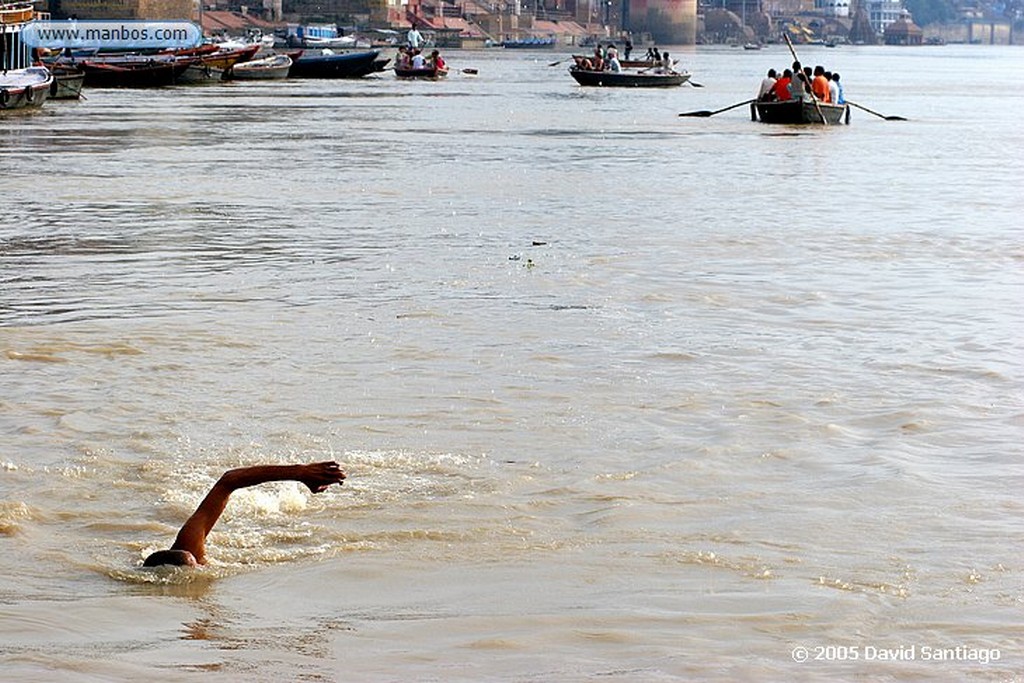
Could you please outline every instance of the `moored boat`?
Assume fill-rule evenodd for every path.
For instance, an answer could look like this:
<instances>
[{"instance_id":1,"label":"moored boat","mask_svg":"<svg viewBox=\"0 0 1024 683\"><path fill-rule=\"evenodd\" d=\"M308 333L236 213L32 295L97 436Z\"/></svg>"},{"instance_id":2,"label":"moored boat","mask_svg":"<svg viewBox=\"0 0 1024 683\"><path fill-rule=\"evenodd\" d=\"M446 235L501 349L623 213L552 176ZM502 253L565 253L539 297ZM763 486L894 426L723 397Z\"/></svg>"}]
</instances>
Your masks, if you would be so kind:
<instances>
[{"instance_id":1,"label":"moored boat","mask_svg":"<svg viewBox=\"0 0 1024 683\"><path fill-rule=\"evenodd\" d=\"M833 104L808 100L782 100L784 101L756 102L751 104L752 118L757 117L761 122L775 124L820 124L833 125L842 123L845 116L845 123L849 124L850 116L849 106L845 104Z\"/></svg>"},{"instance_id":2,"label":"moored boat","mask_svg":"<svg viewBox=\"0 0 1024 683\"><path fill-rule=\"evenodd\" d=\"M290 69L293 63L292 58L285 54L278 54L270 57L235 64L228 73L228 78L240 80L270 80L287 78Z\"/></svg>"},{"instance_id":3,"label":"moored boat","mask_svg":"<svg viewBox=\"0 0 1024 683\"><path fill-rule=\"evenodd\" d=\"M225 79L226 70L210 66L200 59L189 62L186 67L175 79L175 84L193 84L214 83L219 82Z\"/></svg>"},{"instance_id":4,"label":"moored boat","mask_svg":"<svg viewBox=\"0 0 1024 683\"><path fill-rule=\"evenodd\" d=\"M615 72L606 70L600 71L587 70L574 66L569 68L569 72L578 83L582 86L613 87L668 87L679 86L689 80L690 74L686 72L671 72L667 73L651 71L623 71Z\"/></svg>"},{"instance_id":5,"label":"moored boat","mask_svg":"<svg viewBox=\"0 0 1024 683\"><path fill-rule=\"evenodd\" d=\"M36 110L43 106L49 95L54 77L46 67L32 66L29 47L22 39L23 31L36 16L31 2L22 2L15 4L0 4L0 113L22 110Z\"/></svg>"},{"instance_id":6,"label":"moored boat","mask_svg":"<svg viewBox=\"0 0 1024 683\"><path fill-rule=\"evenodd\" d=\"M29 67L22 69L15 69L0 73L0 112L5 112L17 110L31 110L41 108L49 96L54 77L46 67Z\"/></svg>"},{"instance_id":7,"label":"moored boat","mask_svg":"<svg viewBox=\"0 0 1024 683\"><path fill-rule=\"evenodd\" d=\"M334 54L316 54L307 52L293 62L288 74L289 78L360 78L383 68L377 66L379 51L371 51Z\"/></svg>"},{"instance_id":8,"label":"moored boat","mask_svg":"<svg viewBox=\"0 0 1024 683\"><path fill-rule=\"evenodd\" d=\"M178 83L187 84L212 83L224 80L235 65L240 63L244 63L252 59L262 46L255 44L236 49L220 49L195 56L183 55L176 55L174 61L189 61L188 67L176 78Z\"/></svg>"},{"instance_id":9,"label":"moored boat","mask_svg":"<svg viewBox=\"0 0 1024 683\"><path fill-rule=\"evenodd\" d=\"M181 60L169 61L148 60L144 61L128 61L117 63L95 62L87 60L78 63L85 74L85 86L92 88L139 88L160 87L174 84L178 78L194 61Z\"/></svg>"},{"instance_id":10,"label":"moored boat","mask_svg":"<svg viewBox=\"0 0 1024 683\"><path fill-rule=\"evenodd\" d=\"M51 69L54 78L50 88L49 100L81 100L85 77L85 73L76 67L66 67L56 66Z\"/></svg>"},{"instance_id":11,"label":"moored boat","mask_svg":"<svg viewBox=\"0 0 1024 683\"><path fill-rule=\"evenodd\" d=\"M234 65L252 60L261 48L261 45L255 44L236 49L223 49L207 54L200 55L200 59L203 65L214 70L219 70L223 72L231 69Z\"/></svg>"}]
</instances>

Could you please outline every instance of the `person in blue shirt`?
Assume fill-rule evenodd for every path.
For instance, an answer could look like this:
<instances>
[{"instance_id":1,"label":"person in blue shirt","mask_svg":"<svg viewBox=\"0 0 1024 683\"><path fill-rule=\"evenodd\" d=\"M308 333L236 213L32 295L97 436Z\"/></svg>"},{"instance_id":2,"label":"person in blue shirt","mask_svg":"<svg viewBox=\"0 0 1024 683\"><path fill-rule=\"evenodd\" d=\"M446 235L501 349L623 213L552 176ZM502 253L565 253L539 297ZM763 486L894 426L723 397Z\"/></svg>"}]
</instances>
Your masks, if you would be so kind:
<instances>
[{"instance_id":1,"label":"person in blue shirt","mask_svg":"<svg viewBox=\"0 0 1024 683\"><path fill-rule=\"evenodd\" d=\"M840 81L840 74L836 72L833 72L831 78L832 82L836 85L837 97L834 103L841 104L846 104L843 87Z\"/></svg>"}]
</instances>

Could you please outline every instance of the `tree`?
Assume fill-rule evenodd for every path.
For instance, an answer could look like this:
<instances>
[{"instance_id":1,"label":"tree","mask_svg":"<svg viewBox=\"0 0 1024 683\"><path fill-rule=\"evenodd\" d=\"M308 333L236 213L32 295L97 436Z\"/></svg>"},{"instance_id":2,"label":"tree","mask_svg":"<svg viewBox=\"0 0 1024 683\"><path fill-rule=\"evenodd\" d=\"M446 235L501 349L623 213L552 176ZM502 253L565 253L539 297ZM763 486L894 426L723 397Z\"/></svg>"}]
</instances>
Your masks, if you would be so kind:
<instances>
[{"instance_id":1,"label":"tree","mask_svg":"<svg viewBox=\"0 0 1024 683\"><path fill-rule=\"evenodd\" d=\"M954 21L958 15L956 4L951 0L904 0L904 7L910 11L915 24L922 26L933 23L946 23Z\"/></svg>"}]
</instances>

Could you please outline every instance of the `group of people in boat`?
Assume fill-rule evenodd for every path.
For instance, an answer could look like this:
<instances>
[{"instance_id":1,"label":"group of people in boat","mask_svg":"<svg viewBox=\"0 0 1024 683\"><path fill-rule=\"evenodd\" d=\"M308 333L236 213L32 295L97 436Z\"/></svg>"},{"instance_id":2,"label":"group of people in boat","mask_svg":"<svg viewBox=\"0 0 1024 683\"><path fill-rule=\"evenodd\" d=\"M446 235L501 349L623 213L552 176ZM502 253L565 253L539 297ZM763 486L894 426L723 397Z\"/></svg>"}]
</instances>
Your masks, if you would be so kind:
<instances>
[{"instance_id":1,"label":"group of people in boat","mask_svg":"<svg viewBox=\"0 0 1024 683\"><path fill-rule=\"evenodd\" d=\"M424 56L421 49L412 47L400 46L395 59L395 68L401 70L443 70L447 67L444 60L436 49L432 50L428 56Z\"/></svg>"},{"instance_id":2,"label":"group of people in boat","mask_svg":"<svg viewBox=\"0 0 1024 683\"><path fill-rule=\"evenodd\" d=\"M575 62L578 69L590 71L609 71L617 73L621 72L623 68L619 56L618 49L615 43L611 43L604 47L600 44L596 45L592 56L575 56ZM659 54L657 47L648 49L646 59L650 64L649 68L655 73L676 73L673 68L673 61L667 51ZM627 52L632 50L632 43L627 43Z\"/></svg>"},{"instance_id":3,"label":"group of people in boat","mask_svg":"<svg viewBox=\"0 0 1024 683\"><path fill-rule=\"evenodd\" d=\"M846 103L839 73L828 71L822 66L805 67L795 60L791 68L784 69L781 75L773 68L769 69L758 90L757 100L763 102L814 99L822 103L828 103L841 105Z\"/></svg>"}]
</instances>

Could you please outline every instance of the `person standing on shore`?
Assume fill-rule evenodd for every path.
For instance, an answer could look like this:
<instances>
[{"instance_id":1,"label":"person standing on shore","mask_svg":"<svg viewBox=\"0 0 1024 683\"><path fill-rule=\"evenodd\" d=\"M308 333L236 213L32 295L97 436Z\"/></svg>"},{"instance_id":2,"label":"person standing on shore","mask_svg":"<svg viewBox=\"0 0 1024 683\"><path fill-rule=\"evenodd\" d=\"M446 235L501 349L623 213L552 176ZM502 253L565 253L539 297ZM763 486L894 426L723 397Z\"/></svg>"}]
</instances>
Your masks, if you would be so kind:
<instances>
[{"instance_id":1,"label":"person standing on shore","mask_svg":"<svg viewBox=\"0 0 1024 683\"><path fill-rule=\"evenodd\" d=\"M407 44L410 49L414 50L418 50L421 46L423 42L423 36L418 30L418 25L415 22L407 34Z\"/></svg>"}]
</instances>

